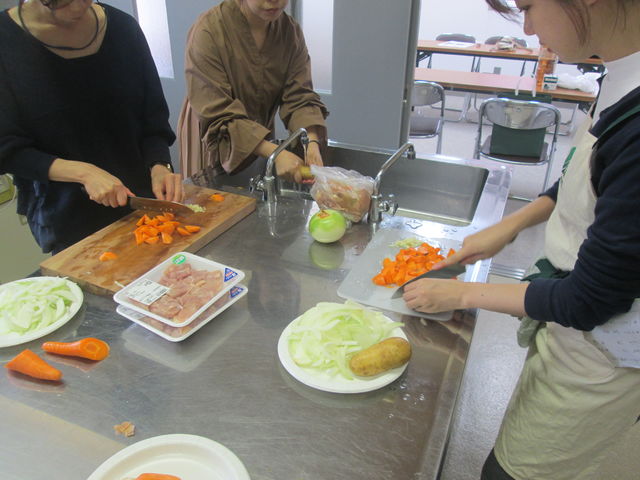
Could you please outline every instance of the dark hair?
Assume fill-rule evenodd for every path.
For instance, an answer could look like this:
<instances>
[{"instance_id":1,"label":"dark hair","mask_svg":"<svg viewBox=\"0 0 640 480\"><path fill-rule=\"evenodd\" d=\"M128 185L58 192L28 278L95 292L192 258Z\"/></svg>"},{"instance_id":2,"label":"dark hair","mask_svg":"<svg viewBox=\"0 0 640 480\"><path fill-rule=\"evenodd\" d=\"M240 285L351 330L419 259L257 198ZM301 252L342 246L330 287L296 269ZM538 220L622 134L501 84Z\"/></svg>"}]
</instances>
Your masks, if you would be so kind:
<instances>
[{"instance_id":1,"label":"dark hair","mask_svg":"<svg viewBox=\"0 0 640 480\"><path fill-rule=\"evenodd\" d=\"M555 0L566 12L574 26L577 34L580 41L585 41L590 24L590 18L582 4L577 0ZM506 3L506 0L485 0L488 5L494 10L499 13L504 17L512 20L516 20L518 16L516 11ZM615 0L616 6L616 23L622 16L623 22L626 22L627 5L634 3L638 0Z\"/></svg>"}]
</instances>

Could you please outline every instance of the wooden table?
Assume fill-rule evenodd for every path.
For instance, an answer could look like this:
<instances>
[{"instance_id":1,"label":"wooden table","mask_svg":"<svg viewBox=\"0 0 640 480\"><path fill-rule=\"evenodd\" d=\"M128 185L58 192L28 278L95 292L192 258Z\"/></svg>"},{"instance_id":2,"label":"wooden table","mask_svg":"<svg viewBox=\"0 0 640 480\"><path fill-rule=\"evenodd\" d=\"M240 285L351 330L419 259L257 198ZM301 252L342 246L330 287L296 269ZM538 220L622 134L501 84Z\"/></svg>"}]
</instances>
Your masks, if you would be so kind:
<instances>
[{"instance_id":1,"label":"wooden table","mask_svg":"<svg viewBox=\"0 0 640 480\"><path fill-rule=\"evenodd\" d=\"M446 89L478 93L493 93L514 92L519 85L519 92L531 93L535 83L535 79L531 77L525 77L488 73L420 68L415 68L414 80L421 80L435 82L441 85ZM559 88L551 91L546 91L542 93L551 95L554 100L576 103L591 103L596 99L593 94L571 89Z\"/></svg>"},{"instance_id":2,"label":"wooden table","mask_svg":"<svg viewBox=\"0 0 640 480\"><path fill-rule=\"evenodd\" d=\"M489 57L503 59L510 59L532 61L538 61L539 48L532 48L518 47L514 50L498 50L495 45L484 44L480 43L472 44L462 47L453 45L460 44L460 42L455 42L431 40L419 40L417 48L417 63L421 61L435 53L454 55L474 56L481 57ZM578 63L603 67L602 60L595 58L588 58Z\"/></svg>"}]
</instances>

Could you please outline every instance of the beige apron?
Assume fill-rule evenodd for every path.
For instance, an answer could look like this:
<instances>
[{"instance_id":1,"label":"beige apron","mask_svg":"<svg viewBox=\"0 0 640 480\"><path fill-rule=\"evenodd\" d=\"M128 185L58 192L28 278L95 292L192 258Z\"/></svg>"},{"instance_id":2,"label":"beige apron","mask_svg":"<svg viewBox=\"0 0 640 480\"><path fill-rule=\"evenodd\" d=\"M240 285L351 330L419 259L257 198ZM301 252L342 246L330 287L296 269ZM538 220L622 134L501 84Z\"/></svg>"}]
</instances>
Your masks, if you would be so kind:
<instances>
[{"instance_id":1,"label":"beige apron","mask_svg":"<svg viewBox=\"0 0 640 480\"><path fill-rule=\"evenodd\" d=\"M604 345L593 339L597 332L606 342L609 337L599 326L590 334L554 323L549 323L539 330L530 349L521 375L506 412L495 446L495 454L502 467L516 480L591 480L608 448L614 444L626 429L634 424L640 413L640 368L615 368L620 359L614 358ZM590 180L589 161L595 138L588 132L589 122L585 123L576 136L579 141L568 165L565 164L556 206L547 224L545 242L545 255L554 266L562 270L573 270L579 248L586 237L587 227L593 223L596 198ZM631 313L618 319L623 327L637 321L637 300Z\"/></svg>"}]
</instances>

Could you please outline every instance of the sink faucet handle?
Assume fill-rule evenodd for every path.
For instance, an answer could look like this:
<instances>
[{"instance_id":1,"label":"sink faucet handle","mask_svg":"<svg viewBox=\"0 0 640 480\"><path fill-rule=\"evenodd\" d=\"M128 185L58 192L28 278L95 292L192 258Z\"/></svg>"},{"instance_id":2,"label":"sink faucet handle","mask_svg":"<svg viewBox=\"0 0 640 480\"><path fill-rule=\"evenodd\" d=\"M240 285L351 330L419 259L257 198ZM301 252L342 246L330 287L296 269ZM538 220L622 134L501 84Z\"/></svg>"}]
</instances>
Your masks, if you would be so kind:
<instances>
[{"instance_id":1,"label":"sink faucet handle","mask_svg":"<svg viewBox=\"0 0 640 480\"><path fill-rule=\"evenodd\" d=\"M385 199L380 201L379 207L379 211L389 213L393 216L396 212L398 208L398 204L395 200L395 194L389 194Z\"/></svg>"},{"instance_id":2,"label":"sink faucet handle","mask_svg":"<svg viewBox=\"0 0 640 480\"><path fill-rule=\"evenodd\" d=\"M393 216L395 215L399 206L396 200L395 199L395 195L393 194L389 194L386 201L389 207L387 211Z\"/></svg>"},{"instance_id":3,"label":"sink faucet handle","mask_svg":"<svg viewBox=\"0 0 640 480\"><path fill-rule=\"evenodd\" d=\"M261 192L264 194L265 190L265 189L264 181L262 175L257 175L255 176L250 178L249 183L249 191L252 193L256 191Z\"/></svg>"}]
</instances>

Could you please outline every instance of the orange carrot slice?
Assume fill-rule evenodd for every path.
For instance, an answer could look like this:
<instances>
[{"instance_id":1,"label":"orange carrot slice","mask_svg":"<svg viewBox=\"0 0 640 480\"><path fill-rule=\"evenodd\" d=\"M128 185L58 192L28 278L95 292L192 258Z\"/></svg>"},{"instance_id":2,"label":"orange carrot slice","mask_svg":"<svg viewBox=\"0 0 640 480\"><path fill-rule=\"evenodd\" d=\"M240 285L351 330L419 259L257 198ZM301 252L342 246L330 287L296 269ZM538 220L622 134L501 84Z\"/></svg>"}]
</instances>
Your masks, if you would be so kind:
<instances>
[{"instance_id":1,"label":"orange carrot slice","mask_svg":"<svg viewBox=\"0 0 640 480\"><path fill-rule=\"evenodd\" d=\"M200 231L201 227L199 226L190 225L186 225L185 224L184 229L191 233L195 233L199 231Z\"/></svg>"},{"instance_id":2,"label":"orange carrot slice","mask_svg":"<svg viewBox=\"0 0 640 480\"><path fill-rule=\"evenodd\" d=\"M209 199L215 202L221 202L225 200L225 196L221 194L217 193L213 193L209 198L211 198Z\"/></svg>"},{"instance_id":3,"label":"orange carrot slice","mask_svg":"<svg viewBox=\"0 0 640 480\"><path fill-rule=\"evenodd\" d=\"M182 480L178 477L173 475L166 474L152 473L144 473L137 476L135 480Z\"/></svg>"},{"instance_id":4,"label":"orange carrot slice","mask_svg":"<svg viewBox=\"0 0 640 480\"><path fill-rule=\"evenodd\" d=\"M5 364L5 368L36 378L45 380L58 381L62 379L62 373L58 370L49 364L32 351L28 349L26 349Z\"/></svg>"},{"instance_id":5,"label":"orange carrot slice","mask_svg":"<svg viewBox=\"0 0 640 480\"><path fill-rule=\"evenodd\" d=\"M80 357L96 361L102 360L108 356L110 349L107 343L97 338L89 337L72 342L46 342L42 344L42 349L47 352L60 355Z\"/></svg>"},{"instance_id":6,"label":"orange carrot slice","mask_svg":"<svg viewBox=\"0 0 640 480\"><path fill-rule=\"evenodd\" d=\"M103 262L116 259L117 257L118 259L118 255L112 252L106 251L102 253L99 258L100 261Z\"/></svg>"}]
</instances>

